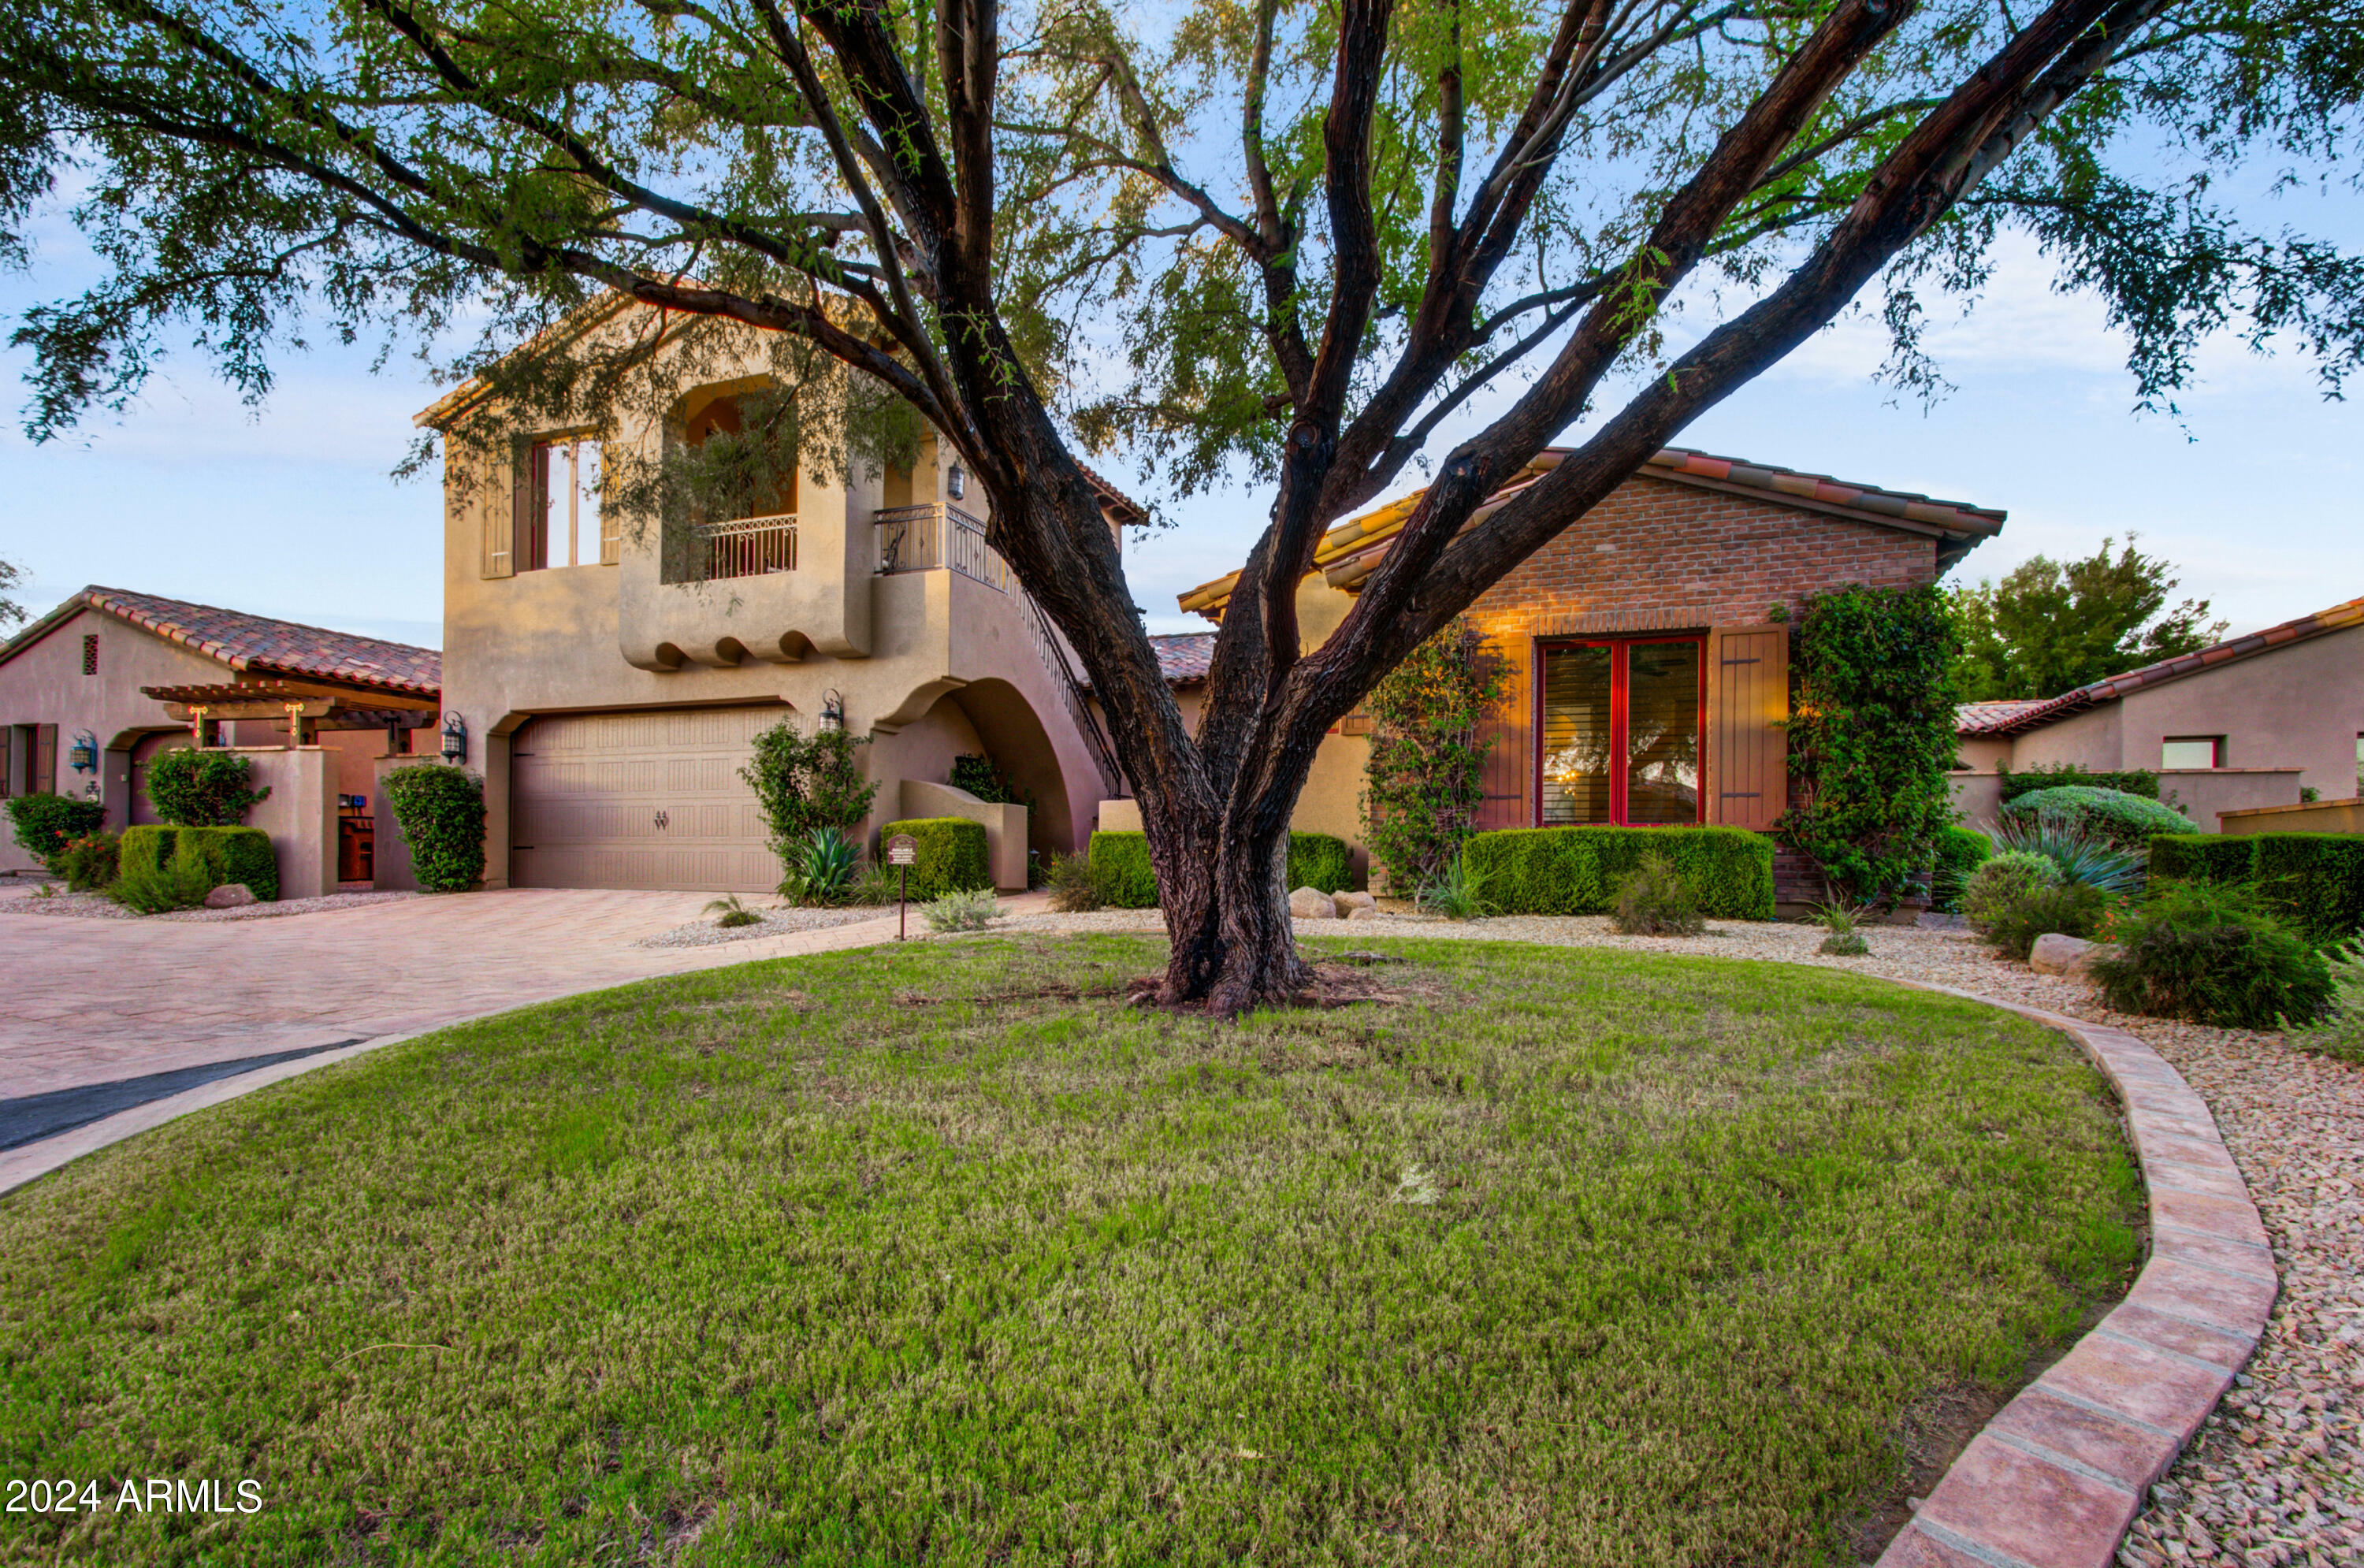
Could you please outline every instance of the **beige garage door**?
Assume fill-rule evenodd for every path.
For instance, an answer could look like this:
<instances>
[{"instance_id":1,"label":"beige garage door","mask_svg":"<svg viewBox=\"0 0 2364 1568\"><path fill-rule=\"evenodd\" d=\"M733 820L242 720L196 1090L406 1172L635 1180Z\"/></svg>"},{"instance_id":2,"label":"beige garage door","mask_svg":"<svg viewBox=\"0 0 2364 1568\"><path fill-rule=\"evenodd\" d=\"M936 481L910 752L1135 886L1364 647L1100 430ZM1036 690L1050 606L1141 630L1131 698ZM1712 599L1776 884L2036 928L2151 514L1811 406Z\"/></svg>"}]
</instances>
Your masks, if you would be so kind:
<instances>
[{"instance_id":1,"label":"beige garage door","mask_svg":"<svg viewBox=\"0 0 2364 1568\"><path fill-rule=\"evenodd\" d=\"M551 717L533 719L512 740L512 884L518 886L773 892L782 873L768 846L753 794L739 776L756 734L786 716L786 707L771 706Z\"/></svg>"}]
</instances>

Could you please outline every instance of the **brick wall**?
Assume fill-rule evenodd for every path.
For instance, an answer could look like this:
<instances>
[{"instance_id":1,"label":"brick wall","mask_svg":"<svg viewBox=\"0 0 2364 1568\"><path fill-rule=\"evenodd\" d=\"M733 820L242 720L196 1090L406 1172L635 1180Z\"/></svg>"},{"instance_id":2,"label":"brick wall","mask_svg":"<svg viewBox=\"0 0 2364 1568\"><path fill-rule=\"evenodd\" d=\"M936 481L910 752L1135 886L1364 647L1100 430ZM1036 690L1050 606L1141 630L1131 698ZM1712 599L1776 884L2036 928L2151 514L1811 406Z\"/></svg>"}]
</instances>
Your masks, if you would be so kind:
<instances>
[{"instance_id":1,"label":"brick wall","mask_svg":"<svg viewBox=\"0 0 2364 1568\"><path fill-rule=\"evenodd\" d=\"M1534 821L1532 681L1534 642L1537 639L1691 631L1764 623L1777 603L1796 618L1808 596L1855 583L1890 588L1929 583L1937 576L1935 539L1785 506L1638 475L1482 596L1469 613L1510 667L1501 720L1490 725L1483 827L1529 826Z\"/></svg>"}]
</instances>

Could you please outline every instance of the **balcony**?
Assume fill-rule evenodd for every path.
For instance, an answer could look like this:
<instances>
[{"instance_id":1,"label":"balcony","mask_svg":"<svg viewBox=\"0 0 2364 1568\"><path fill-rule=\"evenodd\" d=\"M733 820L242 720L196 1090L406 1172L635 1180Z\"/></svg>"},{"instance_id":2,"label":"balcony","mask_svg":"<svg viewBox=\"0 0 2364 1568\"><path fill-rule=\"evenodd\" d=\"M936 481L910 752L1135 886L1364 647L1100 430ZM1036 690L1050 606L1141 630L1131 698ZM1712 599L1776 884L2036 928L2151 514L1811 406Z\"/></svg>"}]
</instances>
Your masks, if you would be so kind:
<instances>
[{"instance_id":1,"label":"balcony","mask_svg":"<svg viewBox=\"0 0 2364 1568\"><path fill-rule=\"evenodd\" d=\"M697 525L692 529L695 560L700 580L743 578L797 570L797 517L788 514Z\"/></svg>"},{"instance_id":2,"label":"balcony","mask_svg":"<svg viewBox=\"0 0 2364 1568\"><path fill-rule=\"evenodd\" d=\"M1004 594L1011 591L1012 582L1007 564L987 545L985 522L956 507L934 504L883 508L874 513L880 575L948 568Z\"/></svg>"}]
</instances>

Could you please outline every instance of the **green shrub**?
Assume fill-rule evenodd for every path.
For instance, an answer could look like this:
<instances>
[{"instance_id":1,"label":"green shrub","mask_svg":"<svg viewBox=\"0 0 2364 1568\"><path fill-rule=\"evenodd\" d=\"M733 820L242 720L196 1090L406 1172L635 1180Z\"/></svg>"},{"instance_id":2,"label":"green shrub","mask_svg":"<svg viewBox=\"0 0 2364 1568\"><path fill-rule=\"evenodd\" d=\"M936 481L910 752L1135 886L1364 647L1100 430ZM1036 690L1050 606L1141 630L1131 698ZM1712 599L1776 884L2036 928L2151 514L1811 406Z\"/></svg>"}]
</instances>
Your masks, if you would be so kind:
<instances>
[{"instance_id":1,"label":"green shrub","mask_svg":"<svg viewBox=\"0 0 2364 1568\"><path fill-rule=\"evenodd\" d=\"M2118 772L2090 772L2074 763L2059 763L2015 773L2006 765L1999 765L2001 803L2006 806L2026 794L2065 785L2079 785L2119 792L2156 801L2159 798L2160 784L2158 773L2140 770Z\"/></svg>"},{"instance_id":2,"label":"green shrub","mask_svg":"<svg viewBox=\"0 0 2364 1568\"><path fill-rule=\"evenodd\" d=\"M1095 831L1087 847L1088 862L1101 878L1109 906L1127 908L1157 907L1157 885L1144 832ZM1350 850L1345 841L1331 834L1291 832L1285 874L1288 889L1309 886L1332 894L1351 888Z\"/></svg>"},{"instance_id":3,"label":"green shrub","mask_svg":"<svg viewBox=\"0 0 2364 1568\"><path fill-rule=\"evenodd\" d=\"M1720 827L1656 828L1576 827L1500 830L1475 835L1466 851L1471 870L1484 879L1488 902L1506 914L1575 915L1607 912L1614 889L1653 852L1665 856L1678 877L1691 890L1705 917L1769 919L1773 916L1772 840L1744 829Z\"/></svg>"},{"instance_id":4,"label":"green shrub","mask_svg":"<svg viewBox=\"0 0 2364 1568\"><path fill-rule=\"evenodd\" d=\"M1021 806L1031 811L1038 809L1033 795L1010 780L988 756L978 754L961 754L954 757L947 782L985 803Z\"/></svg>"},{"instance_id":5,"label":"green shrub","mask_svg":"<svg viewBox=\"0 0 2364 1568\"><path fill-rule=\"evenodd\" d=\"M1697 897L1678 873L1669 856L1654 850L1644 853L1637 866L1621 878L1611 918L1615 930L1626 934L1695 936L1705 930L1705 923Z\"/></svg>"},{"instance_id":6,"label":"green shrub","mask_svg":"<svg viewBox=\"0 0 2364 1568\"><path fill-rule=\"evenodd\" d=\"M1994 946L2007 956L2024 962L2037 938L2052 932L2090 940L2100 933L2113 902L2109 894L2089 884L2074 881L2029 887L1990 913L1982 930Z\"/></svg>"},{"instance_id":7,"label":"green shrub","mask_svg":"<svg viewBox=\"0 0 2364 1568\"><path fill-rule=\"evenodd\" d=\"M2334 986L2332 1003L2320 1028L2292 1029L2289 1043L2302 1050L2364 1066L2364 945L2350 943L2325 953Z\"/></svg>"},{"instance_id":8,"label":"green shrub","mask_svg":"<svg viewBox=\"0 0 2364 1568\"><path fill-rule=\"evenodd\" d=\"M2106 1005L2118 1011L2182 1019L2221 1027L2258 1029L2311 1022L2325 1012L2334 995L2332 971L2324 955L2266 907L2255 890L2236 884L2163 883L2141 910L2120 927L2121 953L2098 959L2093 967Z\"/></svg>"},{"instance_id":9,"label":"green shrub","mask_svg":"<svg viewBox=\"0 0 2364 1568\"><path fill-rule=\"evenodd\" d=\"M947 892L929 901L923 909L923 917L931 929L942 933L982 929L1002 914L994 889L986 887Z\"/></svg>"},{"instance_id":10,"label":"green shrub","mask_svg":"<svg viewBox=\"0 0 2364 1568\"><path fill-rule=\"evenodd\" d=\"M2153 877L2211 884L2253 885L2267 908L2286 917L2314 941L2332 942L2364 930L2364 834L2280 833L2235 836L2193 833L2161 837L2152 840L2150 867Z\"/></svg>"},{"instance_id":11,"label":"green shrub","mask_svg":"<svg viewBox=\"0 0 2364 1568\"><path fill-rule=\"evenodd\" d=\"M145 790L151 804L167 825L190 827L226 827L242 824L252 806L267 798L272 791L249 789L252 759L231 752L183 747L159 753L149 765Z\"/></svg>"},{"instance_id":12,"label":"green shrub","mask_svg":"<svg viewBox=\"0 0 2364 1568\"><path fill-rule=\"evenodd\" d=\"M916 859L909 868L908 884L910 898L930 901L945 894L993 888L987 834L983 824L963 817L910 818L888 823L881 829L884 840L906 834L917 840Z\"/></svg>"},{"instance_id":13,"label":"green shrub","mask_svg":"<svg viewBox=\"0 0 2364 1568\"><path fill-rule=\"evenodd\" d=\"M1118 903L1122 891L1113 871L1096 864L1088 853L1071 853L1055 856L1049 866L1048 882L1052 907L1063 912L1090 912Z\"/></svg>"},{"instance_id":14,"label":"green shrub","mask_svg":"<svg viewBox=\"0 0 2364 1568\"><path fill-rule=\"evenodd\" d=\"M733 893L711 901L705 906L703 913L717 915L715 925L719 929L740 929L761 924L764 918L759 912L747 907L740 895Z\"/></svg>"},{"instance_id":15,"label":"green shrub","mask_svg":"<svg viewBox=\"0 0 2364 1568\"><path fill-rule=\"evenodd\" d=\"M1321 832L1290 832L1285 885L1290 890L1307 886L1333 895L1351 888L1351 851L1346 841L1335 836Z\"/></svg>"},{"instance_id":16,"label":"green shrub","mask_svg":"<svg viewBox=\"0 0 2364 1568\"><path fill-rule=\"evenodd\" d=\"M171 827L145 825L125 829L119 848L121 875L151 877L161 874L180 860L192 859L208 867L214 875L211 886L233 883L243 884L262 902L276 901L280 892L274 849L267 834L257 828L239 827Z\"/></svg>"},{"instance_id":17,"label":"green shrub","mask_svg":"<svg viewBox=\"0 0 2364 1568\"><path fill-rule=\"evenodd\" d=\"M2187 817L2153 799L2117 790L2078 785L2067 785L2028 792L2005 804L1998 820L2006 827L2031 825L2040 817L2061 820L2080 827L2121 850L2142 852L2155 835L2187 833L2192 826Z\"/></svg>"},{"instance_id":18,"label":"green shrub","mask_svg":"<svg viewBox=\"0 0 2364 1568\"><path fill-rule=\"evenodd\" d=\"M58 858L57 869L66 879L70 891L102 891L113 884L119 873L119 837L102 830L66 841Z\"/></svg>"},{"instance_id":19,"label":"green shrub","mask_svg":"<svg viewBox=\"0 0 2364 1568\"><path fill-rule=\"evenodd\" d=\"M1362 807L1365 840L1376 865L1385 868L1388 887L1401 896L1442 880L1475 828L1484 795L1482 774L1489 746L1487 720L1507 693L1507 665L1489 651L1481 630L1462 616L1421 644L1372 689L1362 705L1372 721Z\"/></svg>"},{"instance_id":20,"label":"green shrub","mask_svg":"<svg viewBox=\"0 0 2364 1568\"><path fill-rule=\"evenodd\" d=\"M2048 858L2026 851L2004 851L1981 864L1967 884L1962 901L1963 913L1973 927L1985 932L2003 909L2036 887L2057 885L2062 880L2058 868Z\"/></svg>"},{"instance_id":21,"label":"green shrub","mask_svg":"<svg viewBox=\"0 0 2364 1568\"><path fill-rule=\"evenodd\" d=\"M1935 906L1941 910L1956 910L1971 876L1994 853L1991 842L1985 834L1966 827L1951 826L1940 830L1936 841L1937 859L1932 884Z\"/></svg>"},{"instance_id":22,"label":"green shrub","mask_svg":"<svg viewBox=\"0 0 2364 1568\"><path fill-rule=\"evenodd\" d=\"M109 896L139 914L151 915L199 907L212 890L224 883L213 858L205 852L196 840L176 847L162 864L153 863L143 854L138 862L126 865L115 884L108 890Z\"/></svg>"},{"instance_id":23,"label":"green shrub","mask_svg":"<svg viewBox=\"0 0 2364 1568\"><path fill-rule=\"evenodd\" d=\"M17 843L46 864L53 874L65 874L58 859L68 841L99 831L106 815L102 802L46 793L12 796L4 802Z\"/></svg>"},{"instance_id":24,"label":"green shrub","mask_svg":"<svg viewBox=\"0 0 2364 1568\"><path fill-rule=\"evenodd\" d=\"M1858 927L1868 912L1862 907L1834 900L1813 906L1811 917L1813 922L1823 927L1828 934L1818 946L1818 953L1834 956L1869 956L1871 950Z\"/></svg>"},{"instance_id":25,"label":"green shrub","mask_svg":"<svg viewBox=\"0 0 2364 1568\"><path fill-rule=\"evenodd\" d=\"M1475 918L1490 912L1490 906L1485 895L1487 883L1484 875L1471 868L1466 850L1445 862L1443 870L1417 891L1416 906L1424 912L1456 920Z\"/></svg>"},{"instance_id":26,"label":"green shrub","mask_svg":"<svg viewBox=\"0 0 2364 1568\"><path fill-rule=\"evenodd\" d=\"M793 717L784 718L753 739L751 759L739 774L755 795L772 848L786 872L795 861L801 846L815 829L829 827L849 834L869 816L879 784L866 780L855 749L869 742L841 728L824 727L805 737Z\"/></svg>"},{"instance_id":27,"label":"green shrub","mask_svg":"<svg viewBox=\"0 0 2364 1568\"><path fill-rule=\"evenodd\" d=\"M484 875L485 817L482 778L457 767L428 762L395 769L385 775L382 787L410 854L412 873L421 887L431 892L464 891L478 885Z\"/></svg>"}]
</instances>

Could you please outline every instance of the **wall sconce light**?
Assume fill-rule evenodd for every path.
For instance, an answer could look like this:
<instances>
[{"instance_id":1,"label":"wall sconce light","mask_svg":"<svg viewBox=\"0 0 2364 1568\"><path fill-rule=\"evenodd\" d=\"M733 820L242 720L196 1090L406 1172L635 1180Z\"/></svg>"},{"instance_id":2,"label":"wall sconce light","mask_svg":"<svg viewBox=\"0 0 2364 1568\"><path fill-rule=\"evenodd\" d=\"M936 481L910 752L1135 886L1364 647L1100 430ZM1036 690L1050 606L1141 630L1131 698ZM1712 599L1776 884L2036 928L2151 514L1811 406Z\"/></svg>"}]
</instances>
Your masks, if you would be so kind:
<instances>
[{"instance_id":1,"label":"wall sconce light","mask_svg":"<svg viewBox=\"0 0 2364 1568\"><path fill-rule=\"evenodd\" d=\"M464 762L467 755L467 731L463 717L455 712L448 715L442 727L440 754L444 762L456 766Z\"/></svg>"},{"instance_id":2,"label":"wall sconce light","mask_svg":"<svg viewBox=\"0 0 2364 1568\"><path fill-rule=\"evenodd\" d=\"M76 736L69 752L71 765L75 772L95 773L98 765L98 746L94 733L84 729Z\"/></svg>"},{"instance_id":3,"label":"wall sconce light","mask_svg":"<svg viewBox=\"0 0 2364 1568\"><path fill-rule=\"evenodd\" d=\"M953 500L964 500L965 493L965 472L962 464L955 461L946 471L946 488L949 497Z\"/></svg>"},{"instance_id":4,"label":"wall sconce light","mask_svg":"<svg viewBox=\"0 0 2364 1568\"><path fill-rule=\"evenodd\" d=\"M845 726L844 702L842 694L833 688L824 694L821 714L821 724L823 728L832 730L842 730Z\"/></svg>"}]
</instances>

